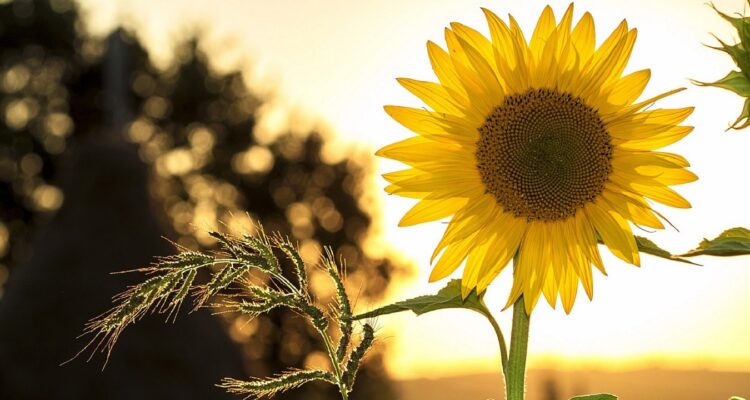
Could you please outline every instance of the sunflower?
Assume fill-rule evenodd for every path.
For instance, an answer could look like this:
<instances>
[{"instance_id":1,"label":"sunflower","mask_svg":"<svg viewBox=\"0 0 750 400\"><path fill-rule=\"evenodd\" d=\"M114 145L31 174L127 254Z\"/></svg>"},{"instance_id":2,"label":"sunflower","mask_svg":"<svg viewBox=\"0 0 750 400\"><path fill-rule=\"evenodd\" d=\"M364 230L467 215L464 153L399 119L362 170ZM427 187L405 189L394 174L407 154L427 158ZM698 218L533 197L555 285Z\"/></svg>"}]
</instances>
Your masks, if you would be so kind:
<instances>
[{"instance_id":1,"label":"sunflower","mask_svg":"<svg viewBox=\"0 0 750 400\"><path fill-rule=\"evenodd\" d=\"M558 24L549 5L544 10L528 43L512 15L507 24L490 11L483 8L489 27L490 39L468 26L453 22L445 31L447 51L430 41L426 46L438 83L401 78L397 81L430 108L384 107L388 115L418 135L384 147L376 155L406 163L410 168L385 174L388 193L420 200L400 220L401 227L452 217L432 256L431 282L445 278L465 262L461 286L464 297L474 289L481 294L515 256L513 284L506 308L523 295L529 315L542 294L554 309L558 296L566 312L571 312L580 284L590 299L593 295L592 265L606 275L597 245L599 240L617 257L637 267L641 261L631 225L662 229L661 215L652 209L651 201L678 208L689 208L691 204L669 187L697 180L683 156L656 150L680 140L692 131L692 127L680 126L694 108L652 109L653 102L684 89L677 89L637 103L651 75L648 68L622 76L637 36L624 20L597 49L593 17L587 12L573 27L573 7L571 3Z\"/></svg>"}]
</instances>

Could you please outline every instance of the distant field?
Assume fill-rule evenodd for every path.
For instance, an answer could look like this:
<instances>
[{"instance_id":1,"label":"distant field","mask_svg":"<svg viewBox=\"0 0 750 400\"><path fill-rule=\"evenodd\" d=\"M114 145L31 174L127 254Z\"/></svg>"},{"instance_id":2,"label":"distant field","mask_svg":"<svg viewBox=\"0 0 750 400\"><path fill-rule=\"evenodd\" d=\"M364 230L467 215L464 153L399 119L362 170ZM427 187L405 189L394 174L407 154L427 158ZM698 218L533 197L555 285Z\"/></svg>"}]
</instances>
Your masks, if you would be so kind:
<instances>
[{"instance_id":1,"label":"distant field","mask_svg":"<svg viewBox=\"0 0 750 400\"><path fill-rule=\"evenodd\" d=\"M726 400L732 395L738 395L750 399L750 373L699 371L682 371L658 369L649 369L627 372L573 371L533 370L529 372L528 389L528 400L565 400L574 395L604 392L609 392L617 395L624 400ZM400 381L401 400L473 400L502 399L500 391L497 387L499 383L496 375L484 374L453 377L433 380L427 379Z\"/></svg>"}]
</instances>

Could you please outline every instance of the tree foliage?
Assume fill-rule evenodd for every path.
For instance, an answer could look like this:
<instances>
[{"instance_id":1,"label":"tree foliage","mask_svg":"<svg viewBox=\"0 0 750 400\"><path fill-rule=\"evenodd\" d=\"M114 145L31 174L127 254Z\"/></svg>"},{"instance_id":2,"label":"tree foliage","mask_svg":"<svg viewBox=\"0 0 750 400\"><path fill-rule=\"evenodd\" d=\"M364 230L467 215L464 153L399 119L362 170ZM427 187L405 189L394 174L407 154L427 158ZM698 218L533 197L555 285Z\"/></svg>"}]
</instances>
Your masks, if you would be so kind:
<instances>
[{"instance_id":1,"label":"tree foliage","mask_svg":"<svg viewBox=\"0 0 750 400\"><path fill-rule=\"evenodd\" d=\"M246 220L255 220L299 243L304 261L314 262L326 242L336 256L349 260L348 280L361 298L376 298L383 293L396 266L391 260L366 253L361 246L368 233L371 221L369 206L363 202L363 183L370 167L366 157L330 161L323 157L324 135L314 132L303 135L286 133L270 141L259 141L253 132L264 99L251 91L239 71L218 71L212 67L197 37L176 45L173 61L166 69L154 66L138 37L122 29L113 32L125 43L124 60L128 80L118 104L103 87L108 67L108 39L89 36L75 4L65 0L21 0L0 5L0 91L0 253L0 281L28 258L33 238L72 193L64 193L57 180L69 151L85 140L103 140L116 126L116 115L129 121L123 131L113 133L136 147L140 158L154 170L151 187L166 235L183 247L195 250L215 247L218 240L207 231L229 232ZM249 372L256 376L273 375L287 366L301 368L323 349L313 340L314 334L288 310L276 309L247 324L227 314L226 323L229 334L243 346ZM389 397L377 356L371 357L372 368L363 370L362 385L374 378L372 389L357 391L364 398L374 395ZM314 387L290 394L288 398L327 398L330 392ZM192 278L185 274L183 283Z\"/></svg>"}]
</instances>

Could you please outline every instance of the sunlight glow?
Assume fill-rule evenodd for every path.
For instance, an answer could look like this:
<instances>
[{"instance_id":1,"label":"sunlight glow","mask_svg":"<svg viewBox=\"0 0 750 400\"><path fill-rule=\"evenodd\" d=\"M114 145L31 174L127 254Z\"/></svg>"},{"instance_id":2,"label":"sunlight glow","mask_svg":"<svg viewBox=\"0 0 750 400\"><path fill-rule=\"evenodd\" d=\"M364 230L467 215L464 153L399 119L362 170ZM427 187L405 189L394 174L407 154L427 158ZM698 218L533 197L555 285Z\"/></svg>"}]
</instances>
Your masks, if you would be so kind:
<instances>
[{"instance_id":1,"label":"sunlight glow","mask_svg":"<svg viewBox=\"0 0 750 400\"><path fill-rule=\"evenodd\" d=\"M457 20L487 33L480 6L489 7L502 17L510 11L529 34L544 3L512 0L490 2L468 1L310 1L282 0L269 2L231 0L193 3L188 7L178 0L156 2L133 0L118 2L84 0L94 32L106 32L120 17L136 30L158 59L166 59L173 41L199 24L208 35L207 49L218 67L231 67L247 60L252 85L274 96L274 107L265 109L258 122L264 136L288 129L333 126L338 146L353 145L370 151L410 135L382 111L383 104L422 105L396 84L394 78L402 76L433 80L425 48L427 39L442 44L442 28ZM579 368L583 367L622 368L656 366L750 370L750 291L743 286L750 281L750 259L699 259L703 267L675 264L645 255L640 270L607 256L608 277L596 276L594 302L579 301L570 317L541 303L531 318L531 367ZM734 32L701 0L637 0L626 2L611 0L584 0L576 2L576 18L588 10L596 17L598 42L624 18L639 32L628 72L651 66L652 78L644 98L681 85L689 89L664 101L661 106L697 106L687 123L696 126L695 132L670 149L688 157L701 180L679 189L693 204L693 210L664 210L679 232L668 230L646 235L673 252L687 251L705 236L713 237L727 227L750 226L746 177L750 132L722 132L742 108L742 100L729 92L692 86L688 78L713 81L733 67L729 58L702 45L715 43L710 32L731 42ZM389 349L389 368L396 377L434 376L497 370L497 345L489 327L479 316L457 311L444 311L416 318L409 314L379 319ZM439 222L410 228L397 228L397 223L412 201L382 194L383 180L374 177L370 195L382 211L375 223L378 234L367 247L375 252L386 248L403 255L417 267L413 278L392 283L387 301L437 291L444 283L427 284L429 257L444 228ZM509 332L510 312L499 312L511 283L508 271L488 291L487 300L498 313L505 332ZM192 160L175 154L163 164L167 173L179 173ZM29 107L19 105L5 111L6 117L21 124ZM717 8L742 11L744 0L716 0ZM400 169L397 163L380 161L379 173ZM550 0L557 16L567 7L568 1ZM133 127L134 140L150 133L143 127ZM249 165L238 159L238 168L267 168L267 165ZM283 123L293 117L292 127Z\"/></svg>"}]
</instances>

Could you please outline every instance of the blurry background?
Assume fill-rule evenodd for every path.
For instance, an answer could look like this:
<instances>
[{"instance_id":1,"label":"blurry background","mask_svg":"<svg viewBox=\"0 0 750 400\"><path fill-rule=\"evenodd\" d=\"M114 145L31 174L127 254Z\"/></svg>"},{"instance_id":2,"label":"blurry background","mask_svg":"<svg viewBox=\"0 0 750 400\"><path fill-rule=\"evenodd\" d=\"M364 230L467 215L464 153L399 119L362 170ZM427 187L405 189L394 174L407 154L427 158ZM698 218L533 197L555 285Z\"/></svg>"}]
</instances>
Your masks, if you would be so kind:
<instances>
[{"instance_id":1,"label":"blurry background","mask_svg":"<svg viewBox=\"0 0 750 400\"><path fill-rule=\"evenodd\" d=\"M188 247L212 247L206 229L238 230L258 218L268 230L281 230L298 239L307 260L314 263L322 245L330 245L349 262L349 285L363 311L384 302L437 290L444 283L428 284L429 256L443 229L439 224L396 229L397 222L411 201L383 195L377 173L394 170L400 165L372 160L373 149L411 135L382 113L382 104L421 105L393 81L398 75L433 80L424 45L428 39L441 43L442 27L457 20L486 32L480 5L502 15L511 12L529 33L544 4L540 2L409 1L220 1L187 3L179 1L19 0L0 4L0 222L0 282L6 282L0 304L0 391L6 398L52 398L56 385L34 385L41 377L57 384L99 379L103 390L117 383L155 385L153 374L178 386L193 385L192 398L205 398L219 376L267 375L288 366L320 363L320 350L300 321L283 312L253 322L202 315L180 318L175 326L150 317L125 334L103 374L100 360L58 368L82 343L73 341L86 320L109 307L109 297L140 277L107 274L149 262L150 256L172 252L162 235ZM642 398L647 389L656 398L692 399L725 398L732 394L750 396L750 296L743 283L750 281L750 259L703 259L701 268L646 257L638 270L607 256L609 277L597 277L595 302L580 299L570 317L541 305L532 321L530 398L551 400L582 392L611 391L625 398ZM384 317L378 321L384 338L355 391L356 398L411 399L500 398L495 339L484 321L468 312L446 311L415 318L411 315ZM731 226L750 226L749 193L741 178L750 142L747 132L722 132L739 112L741 100L726 92L692 87L662 104L698 106L690 121L697 131L669 150L685 154L702 180L680 189L693 204L693 210L662 210L679 229L646 235L674 252L683 251ZM599 42L625 17L640 32L629 70L651 68L653 77L646 96L689 84L687 79L716 80L733 67L729 58L702 45L713 41L709 31L730 40L732 29L700 0L618 1L578 1L576 15L593 12ZM510 285L506 275L491 287L486 299L498 310ZM319 386L291 393L288 398L332 398ZM744 1L716 1L720 9L742 11ZM509 330L509 313L498 313L505 330ZM559 16L568 2L552 1ZM317 288L324 298L331 289L322 284ZM153 346L162 350L156 364ZM148 364L154 373L137 370Z\"/></svg>"},{"instance_id":2,"label":"blurry background","mask_svg":"<svg viewBox=\"0 0 750 400\"><path fill-rule=\"evenodd\" d=\"M371 220L367 199L360 194L371 163L368 157L325 155L322 131L288 132L260 141L253 133L257 114L266 97L249 89L240 71L215 69L200 46L201 34L189 35L174 44L170 63L155 67L137 35L122 29L92 37L76 5L65 1L23 1L0 5L0 57L3 95L2 148L2 183L3 281L7 278L0 306L0 399L105 399L226 398L214 385L222 377L267 376L288 368L319 364L326 359L305 321L288 312L275 312L252 321L228 317L222 322L205 311L169 327L161 318L149 318L129 332L102 373L103 356L86 365L82 359L62 368L57 365L74 355L86 342L74 340L88 319L109 308L112 296L143 276L108 274L146 264L156 255L174 253L162 235L187 248L211 247L214 243L207 233L208 229L235 232L252 229L251 222L257 220L269 231L279 231L299 242L304 260L315 265L323 243L333 246L335 253L349 261L347 277L359 301L381 297L396 266L379 255L366 254L362 248ZM359 398L373 398L373 392L391 397L379 354L374 354L357 387ZM291 393L287 398L324 399L337 395L326 386L312 386ZM312 272L310 278L323 302L330 298L331 288L318 284L328 279Z\"/></svg>"}]
</instances>

